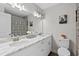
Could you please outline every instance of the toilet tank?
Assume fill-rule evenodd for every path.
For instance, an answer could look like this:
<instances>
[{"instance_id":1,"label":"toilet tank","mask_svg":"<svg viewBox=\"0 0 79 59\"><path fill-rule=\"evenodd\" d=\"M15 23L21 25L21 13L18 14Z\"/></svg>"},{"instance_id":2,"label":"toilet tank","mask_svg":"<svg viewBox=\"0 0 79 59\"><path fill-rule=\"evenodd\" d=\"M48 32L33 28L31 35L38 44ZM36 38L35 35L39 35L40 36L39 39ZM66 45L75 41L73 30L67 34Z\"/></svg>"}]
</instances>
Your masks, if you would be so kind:
<instances>
[{"instance_id":1,"label":"toilet tank","mask_svg":"<svg viewBox=\"0 0 79 59\"><path fill-rule=\"evenodd\" d=\"M63 47L68 49L69 47L69 39L63 39L59 40L59 45L58 43L59 47Z\"/></svg>"}]
</instances>

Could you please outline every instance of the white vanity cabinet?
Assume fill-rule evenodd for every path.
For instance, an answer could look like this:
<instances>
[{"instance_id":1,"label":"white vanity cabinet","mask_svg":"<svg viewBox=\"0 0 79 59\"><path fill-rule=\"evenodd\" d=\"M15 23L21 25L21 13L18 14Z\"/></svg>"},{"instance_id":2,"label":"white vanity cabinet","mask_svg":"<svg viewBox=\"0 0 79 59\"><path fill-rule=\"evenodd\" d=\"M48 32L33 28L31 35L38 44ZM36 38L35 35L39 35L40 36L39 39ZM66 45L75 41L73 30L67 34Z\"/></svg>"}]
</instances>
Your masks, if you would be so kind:
<instances>
[{"instance_id":1,"label":"white vanity cabinet","mask_svg":"<svg viewBox=\"0 0 79 59\"><path fill-rule=\"evenodd\" d=\"M4 37L8 37L11 32L11 15L9 14L5 14L7 13L0 12L0 38Z\"/></svg>"},{"instance_id":2,"label":"white vanity cabinet","mask_svg":"<svg viewBox=\"0 0 79 59\"><path fill-rule=\"evenodd\" d=\"M46 56L50 53L51 49L51 37L46 37L48 38L45 38L29 46L19 50L8 55L11 56Z\"/></svg>"},{"instance_id":3,"label":"white vanity cabinet","mask_svg":"<svg viewBox=\"0 0 79 59\"><path fill-rule=\"evenodd\" d=\"M49 54L51 50L51 37L49 37L45 38L45 39L41 41L41 51L42 55L46 55L45 56Z\"/></svg>"}]
</instances>

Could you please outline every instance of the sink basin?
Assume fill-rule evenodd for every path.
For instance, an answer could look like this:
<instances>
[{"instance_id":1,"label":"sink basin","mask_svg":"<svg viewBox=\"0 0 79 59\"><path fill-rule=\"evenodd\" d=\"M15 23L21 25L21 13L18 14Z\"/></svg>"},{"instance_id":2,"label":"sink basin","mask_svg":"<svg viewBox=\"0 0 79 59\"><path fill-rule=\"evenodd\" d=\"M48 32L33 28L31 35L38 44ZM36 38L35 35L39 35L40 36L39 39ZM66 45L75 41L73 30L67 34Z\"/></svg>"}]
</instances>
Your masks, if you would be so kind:
<instances>
[{"instance_id":1,"label":"sink basin","mask_svg":"<svg viewBox=\"0 0 79 59\"><path fill-rule=\"evenodd\" d=\"M12 37L11 39L14 41L19 41L19 37Z\"/></svg>"},{"instance_id":2,"label":"sink basin","mask_svg":"<svg viewBox=\"0 0 79 59\"><path fill-rule=\"evenodd\" d=\"M16 42L12 42L12 43L8 45L13 47L14 45L14 47L17 46L21 46L26 44L30 42L28 41L14 41Z\"/></svg>"},{"instance_id":3,"label":"sink basin","mask_svg":"<svg viewBox=\"0 0 79 59\"><path fill-rule=\"evenodd\" d=\"M9 38L0 38L0 44L5 43L10 41Z\"/></svg>"},{"instance_id":4,"label":"sink basin","mask_svg":"<svg viewBox=\"0 0 79 59\"><path fill-rule=\"evenodd\" d=\"M27 35L26 37L27 39L31 39L37 37L37 35Z\"/></svg>"}]
</instances>

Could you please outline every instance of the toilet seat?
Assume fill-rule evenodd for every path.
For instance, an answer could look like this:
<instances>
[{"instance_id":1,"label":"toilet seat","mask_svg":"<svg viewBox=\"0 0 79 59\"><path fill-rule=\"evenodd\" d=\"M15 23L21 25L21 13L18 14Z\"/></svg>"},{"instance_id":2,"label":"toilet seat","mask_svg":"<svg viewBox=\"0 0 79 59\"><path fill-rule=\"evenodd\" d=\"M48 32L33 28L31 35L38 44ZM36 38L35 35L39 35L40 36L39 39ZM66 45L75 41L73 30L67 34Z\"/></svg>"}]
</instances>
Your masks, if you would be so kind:
<instances>
[{"instance_id":1,"label":"toilet seat","mask_svg":"<svg viewBox=\"0 0 79 59\"><path fill-rule=\"evenodd\" d=\"M58 49L58 55L61 56L70 56L70 51L63 47L62 47Z\"/></svg>"}]
</instances>

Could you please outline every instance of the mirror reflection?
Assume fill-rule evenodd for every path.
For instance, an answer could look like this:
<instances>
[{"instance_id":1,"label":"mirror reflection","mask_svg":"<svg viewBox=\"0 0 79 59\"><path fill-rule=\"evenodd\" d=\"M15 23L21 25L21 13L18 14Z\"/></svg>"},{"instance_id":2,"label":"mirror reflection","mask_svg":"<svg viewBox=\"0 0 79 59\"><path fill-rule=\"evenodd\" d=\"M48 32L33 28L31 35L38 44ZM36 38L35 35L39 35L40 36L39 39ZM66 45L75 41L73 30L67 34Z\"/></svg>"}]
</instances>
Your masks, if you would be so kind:
<instances>
[{"instance_id":1,"label":"mirror reflection","mask_svg":"<svg viewBox=\"0 0 79 59\"><path fill-rule=\"evenodd\" d=\"M42 31L42 21L40 20L44 19L44 12L40 7L33 3L3 3L5 4L1 3L0 4L1 7L0 12L1 10L0 15L0 19L1 17L0 24L0 28L1 26L0 32L0 36L1 38L12 37L26 35L36 33L42 33L43 29ZM41 25L39 28L38 25L35 27L34 27L36 24L37 23L40 22L41 24ZM38 31L38 30L40 27L41 29Z\"/></svg>"}]
</instances>

